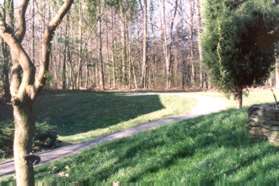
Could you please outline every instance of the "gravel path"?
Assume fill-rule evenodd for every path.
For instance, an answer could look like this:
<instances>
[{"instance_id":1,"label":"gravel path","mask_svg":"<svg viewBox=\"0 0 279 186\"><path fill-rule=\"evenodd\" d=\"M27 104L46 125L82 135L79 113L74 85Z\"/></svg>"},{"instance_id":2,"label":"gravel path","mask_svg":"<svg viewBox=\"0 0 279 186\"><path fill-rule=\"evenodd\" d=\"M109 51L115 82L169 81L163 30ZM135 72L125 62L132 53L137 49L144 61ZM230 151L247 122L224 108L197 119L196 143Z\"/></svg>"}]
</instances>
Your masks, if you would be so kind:
<instances>
[{"instance_id":1,"label":"gravel path","mask_svg":"<svg viewBox=\"0 0 279 186\"><path fill-rule=\"evenodd\" d=\"M129 137L145 131L151 130L167 125L177 122L193 118L200 116L225 110L227 106L224 100L220 98L216 97L206 96L200 95L196 95L195 98L198 102L196 107L189 113L184 116L176 116L168 117L153 121L144 123L132 128L126 129L106 136L102 136L95 139L91 141L66 146L53 150L40 153L36 154L41 157L41 161L40 165L42 165L52 161L64 158L67 156L69 156L77 154L84 150L92 148L99 144L116 140ZM7 161L0 163L0 176L8 175L14 173L14 165L13 160L7 160Z\"/></svg>"}]
</instances>

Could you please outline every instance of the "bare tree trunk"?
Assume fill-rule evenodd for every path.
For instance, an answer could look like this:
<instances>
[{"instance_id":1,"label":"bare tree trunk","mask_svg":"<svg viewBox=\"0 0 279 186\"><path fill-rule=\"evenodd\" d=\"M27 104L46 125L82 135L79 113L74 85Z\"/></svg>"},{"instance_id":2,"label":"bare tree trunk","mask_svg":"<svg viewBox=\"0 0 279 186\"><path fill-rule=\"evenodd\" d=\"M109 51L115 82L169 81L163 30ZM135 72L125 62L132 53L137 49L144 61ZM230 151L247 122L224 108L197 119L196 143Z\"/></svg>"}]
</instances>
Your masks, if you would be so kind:
<instances>
[{"instance_id":1,"label":"bare tree trunk","mask_svg":"<svg viewBox=\"0 0 279 186\"><path fill-rule=\"evenodd\" d=\"M194 13L195 15L194 10L195 12L194 0L191 0L190 5L190 55L191 71L191 84L192 86L195 85L195 67L193 59L194 59Z\"/></svg>"},{"instance_id":2,"label":"bare tree trunk","mask_svg":"<svg viewBox=\"0 0 279 186\"><path fill-rule=\"evenodd\" d=\"M14 154L16 177L17 186L34 186L33 167L33 160L30 154L32 147L32 142L34 130L34 118L32 110L32 106L37 96L46 83L46 74L49 68L51 45L51 41L55 31L65 15L69 10L74 0L65 0L62 6L55 17L50 21L43 37L42 46L42 55L40 69L37 76L35 76L35 67L27 53L23 47L22 42L25 36L26 28L26 21L25 16L26 10L29 4L29 0L19 0L17 8L15 12L15 29L11 28L7 29L7 22L3 19L0 20L0 36L9 47L12 59L11 80L10 88L11 94L11 100L14 111L13 113L15 122L14 147Z\"/></svg>"},{"instance_id":3,"label":"bare tree trunk","mask_svg":"<svg viewBox=\"0 0 279 186\"><path fill-rule=\"evenodd\" d=\"M110 48L109 43L109 29L108 20L105 21L106 29L106 54L107 58L106 60L107 64L110 64L110 59L109 46ZM109 88L111 88L111 76L110 69L111 71L110 67L108 70L109 74L108 72L108 78L107 76L109 83Z\"/></svg>"},{"instance_id":4,"label":"bare tree trunk","mask_svg":"<svg viewBox=\"0 0 279 186\"><path fill-rule=\"evenodd\" d=\"M82 10L83 12L82 7L82 2L83 4L82 0L79 0L79 47L78 66L77 83L77 89L81 89L80 88L82 85L82 61L83 55L82 57L83 53L82 55L83 49L82 51L83 43L83 36L82 38L83 33L81 32L83 32L82 27L82 15L83 17Z\"/></svg>"},{"instance_id":5,"label":"bare tree trunk","mask_svg":"<svg viewBox=\"0 0 279 186\"><path fill-rule=\"evenodd\" d=\"M66 22L64 36L65 40L64 41L64 47L63 56L62 73L62 88L64 91L67 87L67 77L66 72L67 68L66 63L67 65L67 53L69 41L67 40L69 39L68 36L68 29L69 21L69 17L67 14L66 18Z\"/></svg>"},{"instance_id":6,"label":"bare tree trunk","mask_svg":"<svg viewBox=\"0 0 279 186\"><path fill-rule=\"evenodd\" d=\"M126 36L128 45L128 49L127 53L128 57L127 56L128 60L128 80L129 88L131 91L132 87L132 80L133 82L132 77L132 65L131 52L131 48L130 35L129 31L127 28Z\"/></svg>"},{"instance_id":7,"label":"bare tree trunk","mask_svg":"<svg viewBox=\"0 0 279 186\"><path fill-rule=\"evenodd\" d=\"M204 76L203 63L202 65L203 61L202 46L201 36L202 32L202 22L201 11L201 7L200 0L197 0L197 3L196 7L197 5L198 19L198 24L197 28L198 36L198 41L199 57L199 76L200 88L205 88L204 83Z\"/></svg>"},{"instance_id":8,"label":"bare tree trunk","mask_svg":"<svg viewBox=\"0 0 279 186\"><path fill-rule=\"evenodd\" d=\"M182 61L182 71L181 69L182 79L181 77L182 81L182 89L185 89L187 84L187 63L185 59Z\"/></svg>"},{"instance_id":9,"label":"bare tree trunk","mask_svg":"<svg viewBox=\"0 0 279 186\"><path fill-rule=\"evenodd\" d=\"M17 173L16 175L17 185L24 186L30 186L34 185L33 164L31 156L29 156L32 150L32 143L35 125L34 124L34 118L32 108L32 104L31 102L27 102L19 106L14 105L13 107L14 111L15 133L14 138L14 154L15 168Z\"/></svg>"},{"instance_id":10,"label":"bare tree trunk","mask_svg":"<svg viewBox=\"0 0 279 186\"><path fill-rule=\"evenodd\" d=\"M162 27L163 43L163 47L165 62L166 83L166 87L164 88L168 89L171 88L171 69L172 47L174 39L174 33L173 35L174 27L174 22L177 14L178 6L178 0L175 0L174 13L172 17L171 16L170 27L170 44L168 44L167 24L166 15L166 1L164 0L162 0L161 4L162 4Z\"/></svg>"},{"instance_id":11,"label":"bare tree trunk","mask_svg":"<svg viewBox=\"0 0 279 186\"><path fill-rule=\"evenodd\" d=\"M167 29L166 12L166 4L165 0L162 0L161 5L162 3L162 27L163 43L163 47L165 62L166 84L166 89L169 89L171 85L170 70L170 54L168 44L167 33Z\"/></svg>"},{"instance_id":12,"label":"bare tree trunk","mask_svg":"<svg viewBox=\"0 0 279 186\"><path fill-rule=\"evenodd\" d=\"M133 61L132 67L133 73L134 85L135 89L138 89L138 82L136 72L134 60Z\"/></svg>"},{"instance_id":13,"label":"bare tree trunk","mask_svg":"<svg viewBox=\"0 0 279 186\"><path fill-rule=\"evenodd\" d=\"M127 82L126 66L127 64L127 33L126 35L127 29L127 16L124 7L126 5L121 4L121 12L122 26L121 30L122 34L122 53L121 76L121 81L122 85L126 86Z\"/></svg>"},{"instance_id":14,"label":"bare tree trunk","mask_svg":"<svg viewBox=\"0 0 279 186\"><path fill-rule=\"evenodd\" d=\"M142 61L141 78L141 86L142 88L146 88L147 78L146 76L147 72L146 73L147 67L147 49L148 45L147 41L148 33L148 7L147 0L144 0L143 17L144 15L143 28L144 31L143 36L143 56Z\"/></svg>"},{"instance_id":15,"label":"bare tree trunk","mask_svg":"<svg viewBox=\"0 0 279 186\"><path fill-rule=\"evenodd\" d=\"M112 71L113 75L113 87L115 90L116 86L116 70L115 59L114 55L115 56L114 52L115 44L114 28L114 20L115 22L114 10L112 10L111 14L111 18L112 22L111 20L112 34L111 38L112 42L112 47L111 45L112 54L111 58L112 62L112 67L113 69L112 68L113 73Z\"/></svg>"},{"instance_id":16,"label":"bare tree trunk","mask_svg":"<svg viewBox=\"0 0 279 186\"><path fill-rule=\"evenodd\" d=\"M101 82L100 80L101 89L104 90L105 90L105 86L104 69L103 55L103 51L102 34L102 4L100 0L99 0L98 15L98 25L99 41L99 52L100 68L100 78Z\"/></svg>"}]
</instances>

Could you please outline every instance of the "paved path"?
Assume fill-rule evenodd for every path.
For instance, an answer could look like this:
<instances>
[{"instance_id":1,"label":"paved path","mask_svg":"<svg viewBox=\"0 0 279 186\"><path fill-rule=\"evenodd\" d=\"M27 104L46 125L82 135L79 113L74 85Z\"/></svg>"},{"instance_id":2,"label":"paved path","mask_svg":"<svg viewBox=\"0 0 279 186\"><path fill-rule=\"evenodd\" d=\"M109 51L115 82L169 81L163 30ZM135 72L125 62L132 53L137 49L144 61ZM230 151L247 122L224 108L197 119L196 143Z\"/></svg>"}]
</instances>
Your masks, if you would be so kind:
<instances>
[{"instance_id":1,"label":"paved path","mask_svg":"<svg viewBox=\"0 0 279 186\"><path fill-rule=\"evenodd\" d=\"M92 148L99 144L107 142L132 136L141 132L142 132L158 128L165 125L173 124L173 123L189 119L208 114L221 111L226 109L226 104L221 98L198 95L194 97L198 102L196 107L188 114L184 116L174 116L161 119L149 122L144 123L132 128L127 129L105 136L100 137L95 139L91 141L66 146L53 150L40 153L36 154L41 157L41 161L40 165L56 160L64 158L64 157L77 154L84 150ZM0 176L8 175L14 173L14 165L13 160L9 160L4 162L0 163Z\"/></svg>"}]
</instances>

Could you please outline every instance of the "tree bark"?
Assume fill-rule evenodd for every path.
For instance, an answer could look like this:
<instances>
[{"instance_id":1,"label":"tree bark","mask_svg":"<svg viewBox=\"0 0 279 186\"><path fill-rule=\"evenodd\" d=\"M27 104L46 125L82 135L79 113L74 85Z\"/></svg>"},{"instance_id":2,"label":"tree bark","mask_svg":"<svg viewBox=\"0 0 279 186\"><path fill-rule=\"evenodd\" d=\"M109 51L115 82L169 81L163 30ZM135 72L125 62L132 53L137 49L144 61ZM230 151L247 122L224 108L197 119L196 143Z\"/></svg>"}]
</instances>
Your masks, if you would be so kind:
<instances>
[{"instance_id":1,"label":"tree bark","mask_svg":"<svg viewBox=\"0 0 279 186\"><path fill-rule=\"evenodd\" d=\"M127 82L127 75L126 71L127 59L127 27L128 22L127 19L127 13L125 8L123 7L125 6L124 2L122 3L121 4L121 13L122 25L121 29L122 39L122 53L121 76L121 83L126 86Z\"/></svg>"},{"instance_id":2,"label":"tree bark","mask_svg":"<svg viewBox=\"0 0 279 186\"><path fill-rule=\"evenodd\" d=\"M194 86L195 84L195 72L194 55L194 14L195 16L194 10L195 12L194 0L191 0L190 5L190 55L191 71L191 86Z\"/></svg>"},{"instance_id":3,"label":"tree bark","mask_svg":"<svg viewBox=\"0 0 279 186\"><path fill-rule=\"evenodd\" d=\"M66 22L64 36L64 47L63 56L62 73L62 88L64 91L67 87L67 74L66 76L67 66L66 64L67 60L67 50L69 50L68 47L69 43L68 38L69 40L68 35L68 30L69 20L69 16L66 17Z\"/></svg>"},{"instance_id":4,"label":"tree bark","mask_svg":"<svg viewBox=\"0 0 279 186\"><path fill-rule=\"evenodd\" d=\"M115 56L115 51L114 53L115 47L115 43L114 28L115 17L114 14L114 10L112 10L111 13L111 28L112 32L111 39L111 47L112 53L111 57L112 63L112 73L113 89L117 88L116 87L116 71Z\"/></svg>"},{"instance_id":5,"label":"tree bark","mask_svg":"<svg viewBox=\"0 0 279 186\"><path fill-rule=\"evenodd\" d=\"M34 185L33 164L32 160L28 157L32 150L32 143L34 132L35 125L34 120L35 122L32 109L32 103L28 102L30 103L23 103L23 104L19 106L13 105L14 113L15 130L14 139L14 159L15 163L16 175L17 185L20 186L30 186Z\"/></svg>"},{"instance_id":6,"label":"tree bark","mask_svg":"<svg viewBox=\"0 0 279 186\"><path fill-rule=\"evenodd\" d=\"M40 91L44 86L46 81L46 74L48 70L51 47L51 41L55 31L65 15L69 10L74 0L65 0L62 6L55 17L50 21L43 37L42 48L42 54L40 70L37 77L35 77L35 67L26 51L22 46L22 42L25 36L26 28L26 23L25 14L30 0L21 0L15 12L15 29L9 26L4 18L0 16L0 36L9 47L11 54L12 61L11 78L10 90L11 94L11 100L13 107L13 112L15 123L14 148L14 153L16 177L17 186L34 186L33 166L33 162L30 158L30 154L32 149L32 142L34 131L34 118L32 110L32 106L36 98Z\"/></svg>"},{"instance_id":7,"label":"tree bark","mask_svg":"<svg viewBox=\"0 0 279 186\"><path fill-rule=\"evenodd\" d=\"M77 83L77 89L80 89L82 85L82 71L83 55L82 57L83 49L83 36L82 21L82 17L83 15L82 10L83 12L82 6L82 2L83 4L82 0L79 0L79 49L78 56L79 54L78 59L78 66Z\"/></svg>"},{"instance_id":8,"label":"tree bark","mask_svg":"<svg viewBox=\"0 0 279 186\"><path fill-rule=\"evenodd\" d=\"M167 33L167 28L166 13L165 0L162 0L161 5L162 3L162 11L162 27L163 43L163 47L165 62L166 86L166 87L164 88L169 89L171 85L170 84L170 57L168 48Z\"/></svg>"},{"instance_id":9,"label":"tree bark","mask_svg":"<svg viewBox=\"0 0 279 186\"><path fill-rule=\"evenodd\" d=\"M237 101L238 105L238 107L240 110L243 106L243 89L241 88L237 91L236 96Z\"/></svg>"},{"instance_id":10,"label":"tree bark","mask_svg":"<svg viewBox=\"0 0 279 186\"><path fill-rule=\"evenodd\" d=\"M141 86L142 88L146 88L147 79L146 78L146 74L147 66L146 68L147 58L147 47L148 24L148 15L147 0L144 0L144 4L143 13L144 17L143 26L144 31L143 36L143 56L142 61L141 78Z\"/></svg>"},{"instance_id":11,"label":"tree bark","mask_svg":"<svg viewBox=\"0 0 279 186\"><path fill-rule=\"evenodd\" d=\"M99 52L100 68L100 82L101 90L105 90L105 84L104 69L103 54L102 31L102 2L103 1L99 0L98 15L98 26L99 42Z\"/></svg>"},{"instance_id":12,"label":"tree bark","mask_svg":"<svg viewBox=\"0 0 279 186\"><path fill-rule=\"evenodd\" d=\"M197 30L198 34L198 42L199 58L199 76L200 88L205 88L204 83L204 76L203 63L202 65L203 61L202 46L201 36L202 32L202 23L201 8L201 4L200 0L197 0L197 4L198 20Z\"/></svg>"},{"instance_id":13,"label":"tree bark","mask_svg":"<svg viewBox=\"0 0 279 186\"><path fill-rule=\"evenodd\" d=\"M171 87L171 69L172 47L174 39L174 33L173 35L174 27L174 22L177 14L178 6L178 0L175 0L174 13L171 18L170 25L170 33L169 31L170 37L170 43L168 43L167 21L166 18L166 1L164 0L162 0L161 4L162 4L162 26L163 44L163 48L165 60L165 64L166 82L166 89L170 89Z\"/></svg>"}]
</instances>

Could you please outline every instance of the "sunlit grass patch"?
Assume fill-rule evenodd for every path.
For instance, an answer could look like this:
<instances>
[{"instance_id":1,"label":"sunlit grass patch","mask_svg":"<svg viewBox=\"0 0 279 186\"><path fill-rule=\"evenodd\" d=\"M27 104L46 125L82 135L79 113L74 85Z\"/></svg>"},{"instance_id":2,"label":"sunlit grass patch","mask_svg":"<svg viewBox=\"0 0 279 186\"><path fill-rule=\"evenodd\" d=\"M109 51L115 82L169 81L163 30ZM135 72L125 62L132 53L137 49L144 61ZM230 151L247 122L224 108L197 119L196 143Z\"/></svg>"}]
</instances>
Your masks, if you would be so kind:
<instances>
[{"instance_id":1,"label":"sunlit grass patch","mask_svg":"<svg viewBox=\"0 0 279 186\"><path fill-rule=\"evenodd\" d=\"M114 181L120 181L121 183L132 182L148 183L183 184L189 183L207 185L219 184L223 185L228 184L233 184L256 183L259 179L261 184L270 183L276 183L279 176L279 169L277 156L279 152L277 148L273 147L264 141L258 141L249 137L246 128L247 116L244 110L231 110L181 122L174 125L164 127L151 132L143 133L131 138L120 140L102 145L92 150L88 150L77 156L58 162L53 163L47 166L37 169L37 180L47 180L51 183L53 181L78 182L89 181L98 183L103 182L110 183ZM60 176L61 172L69 176Z\"/></svg>"}]
</instances>

